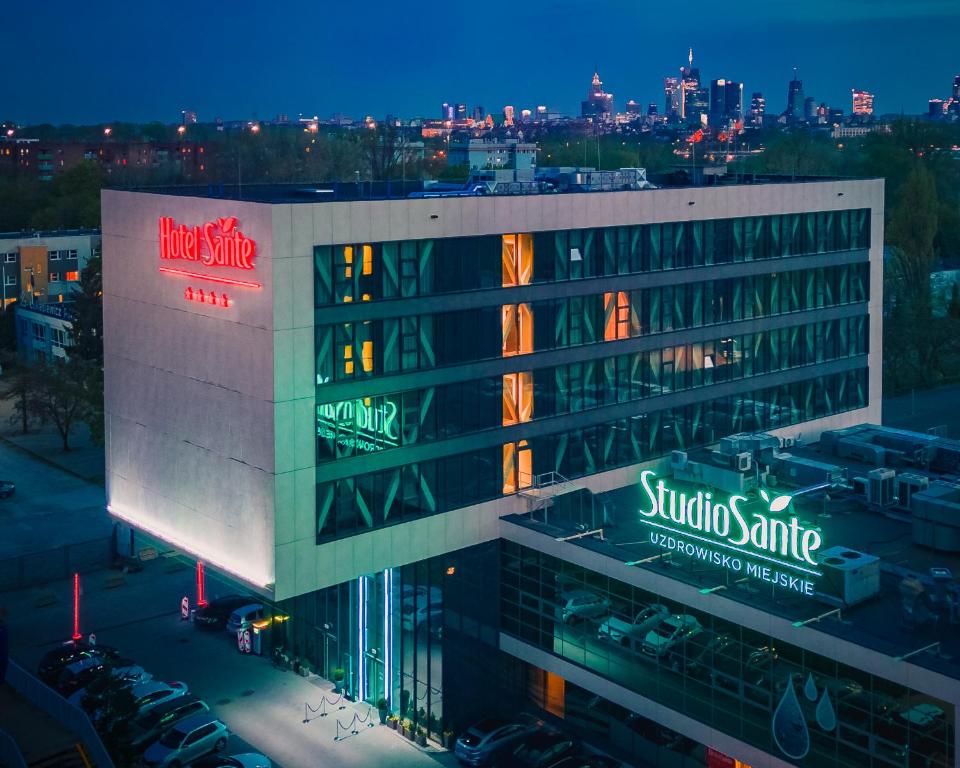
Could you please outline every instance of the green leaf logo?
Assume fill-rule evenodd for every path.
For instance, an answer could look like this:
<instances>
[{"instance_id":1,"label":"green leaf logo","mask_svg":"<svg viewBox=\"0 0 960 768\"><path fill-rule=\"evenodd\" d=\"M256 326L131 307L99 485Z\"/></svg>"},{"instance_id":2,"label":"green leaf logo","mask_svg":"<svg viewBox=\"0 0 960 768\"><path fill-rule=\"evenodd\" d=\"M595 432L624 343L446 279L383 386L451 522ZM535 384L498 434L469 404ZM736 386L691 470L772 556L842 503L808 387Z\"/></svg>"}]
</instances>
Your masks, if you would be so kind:
<instances>
[{"instance_id":1,"label":"green leaf logo","mask_svg":"<svg viewBox=\"0 0 960 768\"><path fill-rule=\"evenodd\" d=\"M790 504L792 497L788 495L783 495L775 497L772 501L766 490L761 489L760 494L765 501L769 503L769 511L772 513L780 512L786 509Z\"/></svg>"}]
</instances>

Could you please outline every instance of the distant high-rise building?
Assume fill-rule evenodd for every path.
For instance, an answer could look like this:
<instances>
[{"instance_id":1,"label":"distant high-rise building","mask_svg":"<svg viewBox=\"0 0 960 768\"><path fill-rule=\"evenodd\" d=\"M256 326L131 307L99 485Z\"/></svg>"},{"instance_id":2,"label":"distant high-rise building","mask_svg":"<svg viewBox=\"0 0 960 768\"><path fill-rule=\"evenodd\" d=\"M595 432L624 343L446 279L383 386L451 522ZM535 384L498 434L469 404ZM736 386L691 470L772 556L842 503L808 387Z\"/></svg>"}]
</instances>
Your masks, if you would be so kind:
<instances>
[{"instance_id":1,"label":"distant high-rise building","mask_svg":"<svg viewBox=\"0 0 960 768\"><path fill-rule=\"evenodd\" d=\"M765 98L761 92L752 92L750 111L749 115L751 124L758 127L763 125L763 121L765 113Z\"/></svg>"},{"instance_id":2,"label":"distant high-rise building","mask_svg":"<svg viewBox=\"0 0 960 768\"><path fill-rule=\"evenodd\" d=\"M954 101L960 101L960 75L956 75L953 80L952 93L952 97Z\"/></svg>"},{"instance_id":3,"label":"distant high-rise building","mask_svg":"<svg viewBox=\"0 0 960 768\"><path fill-rule=\"evenodd\" d=\"M935 118L943 117L947 112L948 103L941 99L930 99L928 103L928 117Z\"/></svg>"},{"instance_id":4,"label":"distant high-rise building","mask_svg":"<svg viewBox=\"0 0 960 768\"><path fill-rule=\"evenodd\" d=\"M532 113L530 109L522 109L520 115L520 119L522 123L527 123L531 122L532 117Z\"/></svg>"},{"instance_id":5,"label":"distant high-rise building","mask_svg":"<svg viewBox=\"0 0 960 768\"><path fill-rule=\"evenodd\" d=\"M545 121L548 116L548 111L547 106L543 105L538 105L536 108L536 119L539 121Z\"/></svg>"},{"instance_id":6,"label":"distant high-rise building","mask_svg":"<svg viewBox=\"0 0 960 768\"><path fill-rule=\"evenodd\" d=\"M804 98L802 81L797 76L797 70L795 67L793 78L789 83L788 88L787 107L784 114L789 122L800 120L802 117Z\"/></svg>"},{"instance_id":7,"label":"distant high-rise building","mask_svg":"<svg viewBox=\"0 0 960 768\"><path fill-rule=\"evenodd\" d=\"M196 124L198 120L197 112L192 110L182 110L182 124L185 125L192 124Z\"/></svg>"},{"instance_id":8,"label":"distant high-rise building","mask_svg":"<svg viewBox=\"0 0 960 768\"><path fill-rule=\"evenodd\" d=\"M458 103L455 107L455 119L459 121L465 121L467 118L467 105L464 103Z\"/></svg>"},{"instance_id":9,"label":"distant high-rise building","mask_svg":"<svg viewBox=\"0 0 960 768\"><path fill-rule=\"evenodd\" d=\"M669 76L664 78L664 113L668 118L679 115L680 109L680 89L678 77Z\"/></svg>"},{"instance_id":10,"label":"distant high-rise building","mask_svg":"<svg viewBox=\"0 0 960 768\"><path fill-rule=\"evenodd\" d=\"M742 119L742 92L743 88L742 84L731 80L716 79L711 81L710 90L709 115L711 125L719 126L728 121Z\"/></svg>"},{"instance_id":11,"label":"distant high-rise building","mask_svg":"<svg viewBox=\"0 0 960 768\"><path fill-rule=\"evenodd\" d=\"M444 102L442 105L441 113L441 119L445 121L452 121L454 118L454 106L448 103Z\"/></svg>"},{"instance_id":12,"label":"distant high-rise building","mask_svg":"<svg viewBox=\"0 0 960 768\"><path fill-rule=\"evenodd\" d=\"M852 89L852 115L872 115L874 112L874 94L862 89Z\"/></svg>"},{"instance_id":13,"label":"distant high-rise building","mask_svg":"<svg viewBox=\"0 0 960 768\"><path fill-rule=\"evenodd\" d=\"M654 102L649 102L647 109L647 115L651 117L657 117L659 113L658 112L658 105Z\"/></svg>"},{"instance_id":14,"label":"distant high-rise building","mask_svg":"<svg viewBox=\"0 0 960 768\"><path fill-rule=\"evenodd\" d=\"M843 112L842 108L832 107L828 108L827 121L829 124L838 125L842 123L843 119Z\"/></svg>"},{"instance_id":15,"label":"distant high-rise building","mask_svg":"<svg viewBox=\"0 0 960 768\"><path fill-rule=\"evenodd\" d=\"M625 110L628 115L638 115L642 114L642 105L632 98L626 104Z\"/></svg>"},{"instance_id":16,"label":"distant high-rise building","mask_svg":"<svg viewBox=\"0 0 960 768\"><path fill-rule=\"evenodd\" d=\"M598 121L603 122L610 120L613 113L613 94L604 91L598 72L594 73L587 99L581 102L581 115L585 118L592 118Z\"/></svg>"},{"instance_id":17,"label":"distant high-rise building","mask_svg":"<svg viewBox=\"0 0 960 768\"><path fill-rule=\"evenodd\" d=\"M814 122L817 118L817 104L814 97L810 96L805 98L803 104L803 120L809 122Z\"/></svg>"},{"instance_id":18,"label":"distant high-rise building","mask_svg":"<svg viewBox=\"0 0 960 768\"><path fill-rule=\"evenodd\" d=\"M699 114L691 115L692 102L698 98L694 95L700 86L700 75L699 68L693 67L693 53L691 47L688 52L688 65L680 69L680 118L688 120L699 120Z\"/></svg>"},{"instance_id":19,"label":"distant high-rise building","mask_svg":"<svg viewBox=\"0 0 960 768\"><path fill-rule=\"evenodd\" d=\"M514 106L508 105L503 108L504 126L510 126L514 125Z\"/></svg>"},{"instance_id":20,"label":"distant high-rise building","mask_svg":"<svg viewBox=\"0 0 960 768\"><path fill-rule=\"evenodd\" d=\"M476 105L473 110L473 118L475 122L482 122L484 119L484 110L482 105Z\"/></svg>"}]
</instances>

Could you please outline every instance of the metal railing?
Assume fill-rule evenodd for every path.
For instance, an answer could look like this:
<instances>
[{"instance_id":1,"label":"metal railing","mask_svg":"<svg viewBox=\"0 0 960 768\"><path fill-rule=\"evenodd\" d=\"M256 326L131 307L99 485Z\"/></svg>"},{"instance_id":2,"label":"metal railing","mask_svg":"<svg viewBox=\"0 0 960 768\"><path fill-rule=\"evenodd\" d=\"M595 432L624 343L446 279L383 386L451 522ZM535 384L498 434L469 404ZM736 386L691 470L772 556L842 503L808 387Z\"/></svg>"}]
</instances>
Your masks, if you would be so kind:
<instances>
[{"instance_id":1,"label":"metal railing","mask_svg":"<svg viewBox=\"0 0 960 768\"><path fill-rule=\"evenodd\" d=\"M68 578L75 572L85 573L108 567L111 560L112 537L108 536L99 539L69 544L43 551L27 553L13 557L0 560L0 593L38 586Z\"/></svg>"},{"instance_id":2,"label":"metal railing","mask_svg":"<svg viewBox=\"0 0 960 768\"><path fill-rule=\"evenodd\" d=\"M70 703L58 693L22 668L14 661L10 659L6 677L7 682L22 696L35 706L44 711L59 723L74 733L80 739L91 762L98 768L115 768L113 761L87 715L82 709Z\"/></svg>"}]
</instances>

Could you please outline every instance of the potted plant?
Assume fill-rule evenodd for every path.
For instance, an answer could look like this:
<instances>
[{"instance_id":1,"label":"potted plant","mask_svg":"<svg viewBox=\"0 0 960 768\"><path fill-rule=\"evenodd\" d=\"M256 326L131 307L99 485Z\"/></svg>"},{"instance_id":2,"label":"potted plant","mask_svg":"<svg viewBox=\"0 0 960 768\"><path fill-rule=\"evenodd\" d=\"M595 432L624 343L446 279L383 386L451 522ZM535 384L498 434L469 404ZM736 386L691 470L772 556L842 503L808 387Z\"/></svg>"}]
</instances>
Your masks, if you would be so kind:
<instances>
[{"instance_id":1,"label":"potted plant","mask_svg":"<svg viewBox=\"0 0 960 768\"><path fill-rule=\"evenodd\" d=\"M389 710L388 709L388 704L385 698L380 698L377 702L377 707L381 724L385 724L386 722Z\"/></svg>"},{"instance_id":2,"label":"potted plant","mask_svg":"<svg viewBox=\"0 0 960 768\"><path fill-rule=\"evenodd\" d=\"M413 723L408 719L404 719L402 725L402 729L403 735L407 738L412 740L414 737Z\"/></svg>"},{"instance_id":3,"label":"potted plant","mask_svg":"<svg viewBox=\"0 0 960 768\"><path fill-rule=\"evenodd\" d=\"M334 692L340 692L342 688L345 677L345 670L341 667L336 667L333 671Z\"/></svg>"},{"instance_id":4,"label":"potted plant","mask_svg":"<svg viewBox=\"0 0 960 768\"><path fill-rule=\"evenodd\" d=\"M443 743L446 749L450 750L454 749L455 743L455 735L454 731L448 729L443 731Z\"/></svg>"},{"instance_id":5,"label":"potted plant","mask_svg":"<svg viewBox=\"0 0 960 768\"><path fill-rule=\"evenodd\" d=\"M387 719L388 726L395 730L399 730L399 717L394 714L390 714Z\"/></svg>"},{"instance_id":6,"label":"potted plant","mask_svg":"<svg viewBox=\"0 0 960 768\"><path fill-rule=\"evenodd\" d=\"M418 726L416 730L416 743L420 746L425 747L427 743L427 732L422 726Z\"/></svg>"}]
</instances>

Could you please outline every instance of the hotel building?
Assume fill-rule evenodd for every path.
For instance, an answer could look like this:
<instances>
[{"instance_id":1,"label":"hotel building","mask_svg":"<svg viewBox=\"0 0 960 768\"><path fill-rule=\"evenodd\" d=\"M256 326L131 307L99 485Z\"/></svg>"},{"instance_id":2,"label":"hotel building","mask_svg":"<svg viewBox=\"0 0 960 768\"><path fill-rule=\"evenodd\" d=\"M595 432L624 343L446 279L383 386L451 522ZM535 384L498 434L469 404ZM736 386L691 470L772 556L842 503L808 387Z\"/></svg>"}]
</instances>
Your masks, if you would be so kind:
<instances>
[{"instance_id":1,"label":"hotel building","mask_svg":"<svg viewBox=\"0 0 960 768\"><path fill-rule=\"evenodd\" d=\"M636 528L640 470L666 475L674 462L732 434L760 433L809 444L823 432L880 420L883 188L882 180L781 182L757 179L755 183L635 191L339 201L336 190L247 187L242 200L196 192L104 191L103 214L107 491L110 512L123 524L147 532L256 592L291 620L271 628L272 639L329 678L342 668L349 691L419 722L436 738L497 707L527 707L589 727L624 728L639 740L622 750L654 765L703 765L729 754L752 766L790 765L804 745L773 733L797 728L801 714L777 706L795 678L836 696L855 670L869 685L938 696L949 732L925 766L953 750L955 678L905 661L888 670L882 652L794 620L830 610L785 584L766 584L753 602L734 595L729 574L712 562L702 566L721 580L704 592L683 568L663 568L664 555L635 558L609 531ZM712 634L736 634L737 647L767 648L797 668L781 681L768 674L760 704L738 687L736 709L707 683L708 697L676 683L693 677L658 658L617 660L596 650L597 623L572 622L568 595L584 592L625 616L659 605L669 615L693 616ZM805 728L807 765L907 765L873 759L872 708L851 747L837 729ZM681 733L696 746L672 763L673 748L646 737L660 729ZM748 676L747 661L737 655L738 678ZM823 549L833 541L822 524Z\"/></svg>"}]
</instances>

